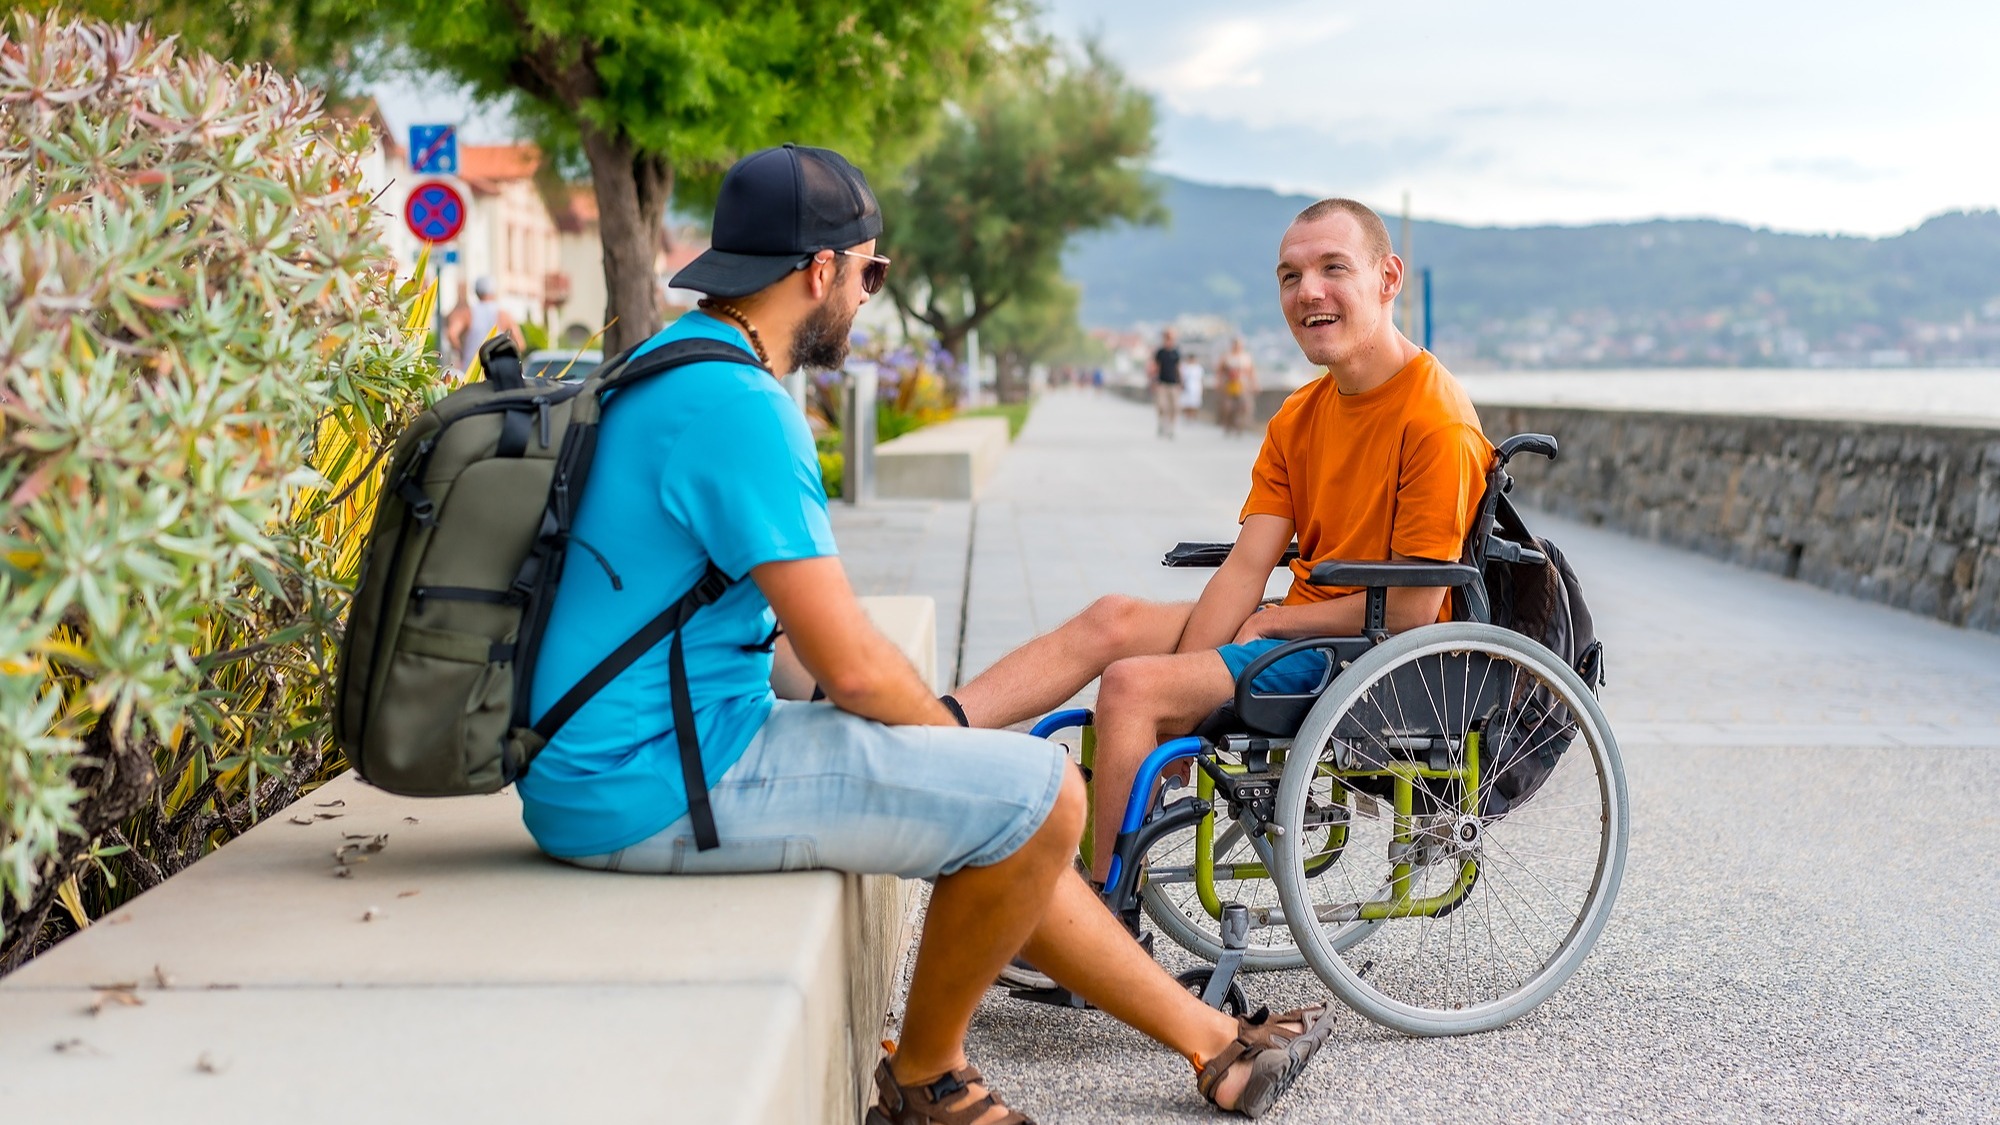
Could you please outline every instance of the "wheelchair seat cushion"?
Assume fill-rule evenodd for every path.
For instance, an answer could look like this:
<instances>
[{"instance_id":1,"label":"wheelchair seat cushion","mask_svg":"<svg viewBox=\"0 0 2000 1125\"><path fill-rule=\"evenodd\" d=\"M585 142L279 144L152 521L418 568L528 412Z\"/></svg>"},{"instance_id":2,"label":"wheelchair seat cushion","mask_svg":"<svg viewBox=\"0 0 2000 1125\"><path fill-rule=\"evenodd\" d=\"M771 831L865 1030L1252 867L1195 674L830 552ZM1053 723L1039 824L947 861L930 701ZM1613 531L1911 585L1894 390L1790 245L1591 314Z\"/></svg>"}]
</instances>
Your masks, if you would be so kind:
<instances>
[{"instance_id":1,"label":"wheelchair seat cushion","mask_svg":"<svg viewBox=\"0 0 2000 1125\"><path fill-rule=\"evenodd\" d=\"M1294 695L1316 693L1327 682L1331 663L1327 652L1320 650L1306 650L1281 659L1259 673L1252 686L1255 693ZM1258 657L1288 641L1279 639L1261 639L1245 643L1227 645L1217 650L1228 668L1232 681L1239 680L1250 664Z\"/></svg>"}]
</instances>

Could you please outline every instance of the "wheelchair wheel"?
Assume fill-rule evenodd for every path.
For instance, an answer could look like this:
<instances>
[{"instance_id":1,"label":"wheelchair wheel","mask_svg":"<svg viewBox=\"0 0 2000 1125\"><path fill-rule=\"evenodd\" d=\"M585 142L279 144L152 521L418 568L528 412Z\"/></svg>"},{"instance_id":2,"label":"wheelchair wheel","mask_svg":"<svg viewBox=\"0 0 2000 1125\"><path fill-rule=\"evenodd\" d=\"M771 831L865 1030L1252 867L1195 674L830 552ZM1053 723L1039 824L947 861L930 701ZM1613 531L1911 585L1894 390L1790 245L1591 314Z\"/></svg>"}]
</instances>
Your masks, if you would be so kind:
<instances>
[{"instance_id":1,"label":"wheelchair wheel","mask_svg":"<svg viewBox=\"0 0 2000 1125\"><path fill-rule=\"evenodd\" d=\"M1478 623L1449 623L1412 630L1375 647L1342 672L1310 712L1294 741L1278 790L1274 880L1301 956L1345 1003L1379 1024L1413 1035L1452 1035L1491 1030L1528 1012L1562 985L1583 961L1607 920L1620 882L1627 843L1627 792L1615 741L1589 686L1548 649L1510 630ZM1327 775L1358 788L1344 866L1365 872L1376 885L1331 908L1306 870L1312 844L1289 826L1303 824L1311 794ZM1367 942L1340 941L1356 917L1380 920Z\"/></svg>"},{"instance_id":2,"label":"wheelchair wheel","mask_svg":"<svg viewBox=\"0 0 2000 1125\"><path fill-rule=\"evenodd\" d=\"M1231 870L1264 865L1241 823L1230 818L1224 806L1213 820L1214 888L1217 902L1238 901L1251 909L1253 921L1242 969L1251 972L1293 970L1307 964L1283 918L1275 883L1267 873L1232 879ZM1139 894L1146 913L1175 944L1212 963L1222 954L1219 922L1202 900L1195 881L1196 831L1192 829L1160 839L1147 854L1146 877ZM1306 828L1309 876L1334 871L1314 886L1313 897L1322 902L1340 901L1343 894L1353 894L1341 859L1345 854L1345 793L1328 777L1315 783L1312 804L1314 823ZM1377 923L1357 921L1328 937L1342 949L1365 936Z\"/></svg>"}]
</instances>

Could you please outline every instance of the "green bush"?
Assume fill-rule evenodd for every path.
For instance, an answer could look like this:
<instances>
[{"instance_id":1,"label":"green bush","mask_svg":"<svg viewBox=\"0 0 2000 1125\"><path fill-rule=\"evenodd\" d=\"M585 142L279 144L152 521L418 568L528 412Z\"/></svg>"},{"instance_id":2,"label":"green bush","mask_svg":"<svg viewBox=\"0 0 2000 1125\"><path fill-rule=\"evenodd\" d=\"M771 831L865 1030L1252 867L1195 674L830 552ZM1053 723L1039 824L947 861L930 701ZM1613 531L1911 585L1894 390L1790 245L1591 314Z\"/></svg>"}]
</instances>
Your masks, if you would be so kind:
<instances>
[{"instance_id":1,"label":"green bush","mask_svg":"<svg viewBox=\"0 0 2000 1125\"><path fill-rule=\"evenodd\" d=\"M327 768L325 699L333 643L371 497L381 438L438 387L403 317L378 219L359 175L367 132L329 124L317 93L273 73L185 55L140 28L16 17L0 38L0 498L0 847L0 972L30 955L57 902L76 924L138 886L150 885L285 803ZM427 324L427 300L415 301L408 319Z\"/></svg>"}]
</instances>

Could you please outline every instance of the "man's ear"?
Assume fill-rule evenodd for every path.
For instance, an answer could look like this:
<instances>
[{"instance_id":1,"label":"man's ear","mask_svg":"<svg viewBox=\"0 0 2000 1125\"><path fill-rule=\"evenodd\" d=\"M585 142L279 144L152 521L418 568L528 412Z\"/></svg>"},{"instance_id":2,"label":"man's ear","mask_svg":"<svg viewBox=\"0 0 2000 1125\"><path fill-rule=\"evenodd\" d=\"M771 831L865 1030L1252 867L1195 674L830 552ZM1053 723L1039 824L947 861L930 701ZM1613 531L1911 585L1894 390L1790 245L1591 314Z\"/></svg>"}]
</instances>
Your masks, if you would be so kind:
<instances>
[{"instance_id":1,"label":"man's ear","mask_svg":"<svg viewBox=\"0 0 2000 1125\"><path fill-rule=\"evenodd\" d=\"M831 255L824 258L815 255L804 271L809 296L815 304L824 301L830 292L835 264Z\"/></svg>"},{"instance_id":2,"label":"man's ear","mask_svg":"<svg viewBox=\"0 0 2000 1125\"><path fill-rule=\"evenodd\" d=\"M1383 259L1383 300L1387 302L1392 301L1399 295L1405 281L1405 265L1400 257L1392 253Z\"/></svg>"}]
</instances>

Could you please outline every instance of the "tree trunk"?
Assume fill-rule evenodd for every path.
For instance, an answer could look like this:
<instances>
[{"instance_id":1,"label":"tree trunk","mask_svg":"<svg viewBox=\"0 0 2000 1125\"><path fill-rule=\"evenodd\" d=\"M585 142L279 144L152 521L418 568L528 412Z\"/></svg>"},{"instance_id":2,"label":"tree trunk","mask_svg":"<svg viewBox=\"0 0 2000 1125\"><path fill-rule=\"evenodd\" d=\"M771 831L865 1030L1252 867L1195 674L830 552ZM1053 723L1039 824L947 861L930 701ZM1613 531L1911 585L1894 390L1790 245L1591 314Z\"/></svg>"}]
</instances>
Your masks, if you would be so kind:
<instances>
[{"instance_id":1,"label":"tree trunk","mask_svg":"<svg viewBox=\"0 0 2000 1125\"><path fill-rule=\"evenodd\" d=\"M653 270L654 253L665 208L665 194L671 187L670 170L663 158L639 155L628 141L585 123L581 129L583 147L590 166L597 201L609 324L601 344L607 355L649 338L661 325L658 283Z\"/></svg>"}]
</instances>

